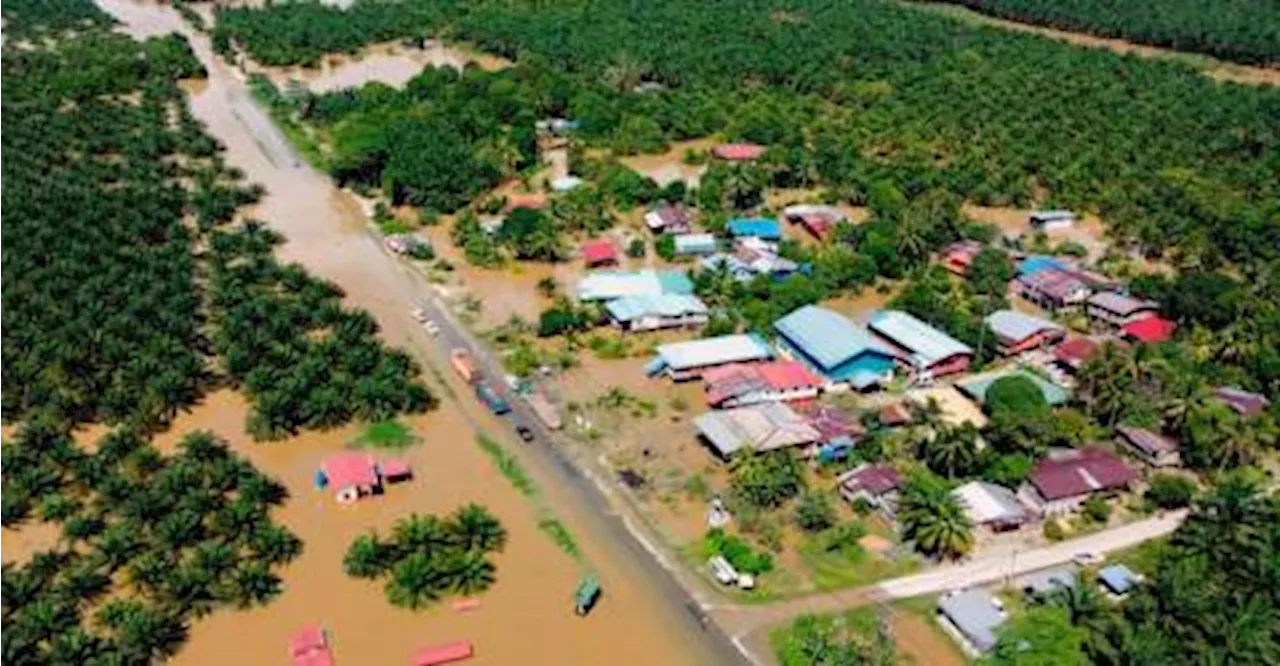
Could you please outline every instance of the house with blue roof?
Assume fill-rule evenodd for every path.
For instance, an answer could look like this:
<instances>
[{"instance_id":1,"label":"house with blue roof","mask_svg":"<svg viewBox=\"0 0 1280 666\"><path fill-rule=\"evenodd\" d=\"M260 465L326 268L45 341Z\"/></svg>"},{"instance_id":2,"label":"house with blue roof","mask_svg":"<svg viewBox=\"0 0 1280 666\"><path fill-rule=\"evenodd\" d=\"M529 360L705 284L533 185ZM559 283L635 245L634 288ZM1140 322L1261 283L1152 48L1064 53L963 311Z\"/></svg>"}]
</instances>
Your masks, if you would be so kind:
<instances>
[{"instance_id":1,"label":"house with blue roof","mask_svg":"<svg viewBox=\"0 0 1280 666\"><path fill-rule=\"evenodd\" d=\"M891 381L896 364L893 352L880 343L867 330L840 314L817 305L807 305L796 310L775 322L774 327L779 336L779 346L795 358L807 364L833 384L846 384L858 390L864 390Z\"/></svg>"},{"instance_id":2,"label":"house with blue roof","mask_svg":"<svg viewBox=\"0 0 1280 666\"><path fill-rule=\"evenodd\" d=\"M778 220L770 218L737 218L729 221L726 225L726 232L733 237L753 237L771 241L782 240L782 229L781 224Z\"/></svg>"},{"instance_id":3,"label":"house with blue roof","mask_svg":"<svg viewBox=\"0 0 1280 666\"><path fill-rule=\"evenodd\" d=\"M1098 573L1098 579L1101 587L1111 594L1118 596L1124 596L1138 585L1141 581L1141 577L1130 568L1123 564L1115 564L1101 568Z\"/></svg>"},{"instance_id":4,"label":"house with blue roof","mask_svg":"<svg viewBox=\"0 0 1280 666\"><path fill-rule=\"evenodd\" d=\"M1064 271L1072 268L1065 262L1052 256L1042 255L1032 255L1025 258L1018 263L1017 274L1020 277L1051 270L1058 271Z\"/></svg>"},{"instance_id":5,"label":"house with blue roof","mask_svg":"<svg viewBox=\"0 0 1280 666\"><path fill-rule=\"evenodd\" d=\"M982 589L971 589L951 593L940 597L938 604L939 620L946 631L958 640L965 652L972 656L977 657L995 647L997 640L997 630L1007 621L1008 616L999 600Z\"/></svg>"},{"instance_id":6,"label":"house with blue roof","mask_svg":"<svg viewBox=\"0 0 1280 666\"><path fill-rule=\"evenodd\" d=\"M974 356L973 349L942 331L905 312L892 310L884 310L875 313L867 324L870 329L893 347L918 376L939 377L967 370Z\"/></svg>"}]
</instances>

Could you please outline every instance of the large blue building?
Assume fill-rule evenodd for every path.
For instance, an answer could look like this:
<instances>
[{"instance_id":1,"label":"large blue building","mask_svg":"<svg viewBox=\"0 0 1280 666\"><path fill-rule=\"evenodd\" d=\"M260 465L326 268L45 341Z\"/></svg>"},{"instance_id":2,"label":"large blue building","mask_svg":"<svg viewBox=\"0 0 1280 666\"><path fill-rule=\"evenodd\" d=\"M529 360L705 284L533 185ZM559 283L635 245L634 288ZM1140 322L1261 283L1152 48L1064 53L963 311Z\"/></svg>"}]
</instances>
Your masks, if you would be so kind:
<instances>
[{"instance_id":1,"label":"large blue building","mask_svg":"<svg viewBox=\"0 0 1280 666\"><path fill-rule=\"evenodd\" d=\"M775 322L774 326L780 337L779 344L796 358L805 362L830 381L847 383L860 390L886 382L895 368L895 355L865 329L842 315L820 306L809 305L798 309Z\"/></svg>"}]
</instances>

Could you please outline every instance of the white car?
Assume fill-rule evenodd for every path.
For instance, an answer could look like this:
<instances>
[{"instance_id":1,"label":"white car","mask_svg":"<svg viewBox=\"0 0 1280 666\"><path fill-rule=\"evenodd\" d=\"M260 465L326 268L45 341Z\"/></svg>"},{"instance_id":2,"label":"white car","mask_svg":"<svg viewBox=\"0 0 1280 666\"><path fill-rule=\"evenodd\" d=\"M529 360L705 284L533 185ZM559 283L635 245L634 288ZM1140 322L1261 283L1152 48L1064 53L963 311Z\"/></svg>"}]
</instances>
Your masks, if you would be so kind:
<instances>
[{"instance_id":1,"label":"white car","mask_svg":"<svg viewBox=\"0 0 1280 666\"><path fill-rule=\"evenodd\" d=\"M427 321L427 315L425 311L421 308L414 308L411 312L411 314L415 320L421 323Z\"/></svg>"},{"instance_id":2,"label":"white car","mask_svg":"<svg viewBox=\"0 0 1280 666\"><path fill-rule=\"evenodd\" d=\"M426 320L423 325L424 328L430 335L435 336L439 334L440 330L439 326L435 322L430 320Z\"/></svg>"},{"instance_id":3,"label":"white car","mask_svg":"<svg viewBox=\"0 0 1280 666\"><path fill-rule=\"evenodd\" d=\"M709 559L708 564L713 574L717 581L724 585L730 585L739 581L739 574L723 556L717 555Z\"/></svg>"},{"instance_id":4,"label":"white car","mask_svg":"<svg viewBox=\"0 0 1280 666\"><path fill-rule=\"evenodd\" d=\"M739 588L745 590L750 590L754 588L754 578L752 575L743 573L739 575L737 582Z\"/></svg>"}]
</instances>

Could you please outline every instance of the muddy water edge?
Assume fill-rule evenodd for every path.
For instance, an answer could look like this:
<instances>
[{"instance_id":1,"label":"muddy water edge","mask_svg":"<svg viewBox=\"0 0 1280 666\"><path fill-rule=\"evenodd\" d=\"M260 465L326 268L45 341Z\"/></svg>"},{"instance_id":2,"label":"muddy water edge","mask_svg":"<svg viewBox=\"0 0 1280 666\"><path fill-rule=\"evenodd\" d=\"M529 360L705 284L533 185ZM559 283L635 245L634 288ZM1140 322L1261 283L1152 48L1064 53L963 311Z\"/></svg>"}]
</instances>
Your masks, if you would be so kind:
<instances>
[{"instance_id":1,"label":"muddy water edge","mask_svg":"<svg viewBox=\"0 0 1280 666\"><path fill-rule=\"evenodd\" d=\"M418 475L414 481L354 507L340 507L310 487L311 473L321 458L353 438L355 429L340 429L268 444L251 443L244 433L245 403L240 395L218 392L180 420L158 443L168 447L186 430L206 427L224 438L266 472L286 482L293 496L279 517L305 541L304 554L283 571L284 592L273 604L249 611L222 611L193 625L190 642L173 661L182 664L264 663L284 662L288 636L305 624L321 622L332 634L339 663L405 663L413 650L427 643L464 638L476 643L476 664L702 664L737 663L737 655L718 632L700 623L687 609L687 596L601 507L605 505L576 471L547 453L515 444L509 426L484 414L452 376L437 375L432 383L443 404L433 413L408 420L424 441L406 454ZM121 29L134 37L181 32L209 71L208 81L188 88L190 110L226 148L226 160L268 191L262 201L246 214L260 218L287 236L277 255L343 287L348 304L375 316L388 343L404 348L430 366L445 368L445 354L408 315L414 301L426 295L427 286L387 255L368 232L357 204L296 156L263 112L252 103L241 76L212 54L208 37L190 29L168 5L120 0L99 0L99 5L122 22ZM498 581L475 612L457 615L445 605L418 613L391 608L378 585L348 578L341 571L342 554L353 537L369 529L385 530L398 518L413 512L445 512L472 500L489 506L512 532L508 548L498 559ZM571 611L572 590L584 568L538 531L536 510L498 475L473 440L480 430L496 435L524 464L605 584L605 598L590 618L577 618Z\"/></svg>"}]
</instances>

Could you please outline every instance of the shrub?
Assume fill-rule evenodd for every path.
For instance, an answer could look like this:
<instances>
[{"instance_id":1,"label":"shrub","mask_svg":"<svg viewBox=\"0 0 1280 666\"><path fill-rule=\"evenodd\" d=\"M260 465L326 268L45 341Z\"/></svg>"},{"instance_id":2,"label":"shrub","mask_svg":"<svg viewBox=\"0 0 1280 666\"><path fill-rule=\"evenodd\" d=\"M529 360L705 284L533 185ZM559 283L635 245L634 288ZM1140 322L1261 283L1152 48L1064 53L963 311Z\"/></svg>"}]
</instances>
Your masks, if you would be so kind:
<instances>
[{"instance_id":1,"label":"shrub","mask_svg":"<svg viewBox=\"0 0 1280 666\"><path fill-rule=\"evenodd\" d=\"M836 552L851 553L862 547L858 543L867 533L866 527L860 522L851 522L837 525L827 530L823 536L823 549L828 552Z\"/></svg>"},{"instance_id":2,"label":"shrub","mask_svg":"<svg viewBox=\"0 0 1280 666\"><path fill-rule=\"evenodd\" d=\"M727 534L720 527L708 531L704 538L703 554L707 557L718 555L722 556L739 572L754 575L765 574L773 568L772 556L767 553L757 553L743 540L736 536Z\"/></svg>"},{"instance_id":3,"label":"shrub","mask_svg":"<svg viewBox=\"0 0 1280 666\"><path fill-rule=\"evenodd\" d=\"M665 260L670 261L674 259L676 255L675 238L672 234L664 234L655 241L655 253Z\"/></svg>"},{"instance_id":4,"label":"shrub","mask_svg":"<svg viewBox=\"0 0 1280 666\"><path fill-rule=\"evenodd\" d=\"M831 527L835 521L835 512L826 494L819 492L808 492L802 496L796 510L795 517L796 523L804 530L810 532L821 532Z\"/></svg>"},{"instance_id":5,"label":"shrub","mask_svg":"<svg viewBox=\"0 0 1280 666\"><path fill-rule=\"evenodd\" d=\"M647 250L645 242L642 238L634 238L628 244L626 252L627 256L634 258L641 258L645 257Z\"/></svg>"},{"instance_id":6,"label":"shrub","mask_svg":"<svg viewBox=\"0 0 1280 666\"><path fill-rule=\"evenodd\" d=\"M1064 532L1058 521L1054 519L1048 519L1043 526L1043 536L1048 540L1052 542L1060 541L1065 538Z\"/></svg>"},{"instance_id":7,"label":"shrub","mask_svg":"<svg viewBox=\"0 0 1280 666\"><path fill-rule=\"evenodd\" d=\"M1111 512L1111 508L1108 502L1103 498L1099 496L1094 496L1086 500L1083 506L1084 515L1089 519L1095 522L1104 523L1109 519Z\"/></svg>"},{"instance_id":8,"label":"shrub","mask_svg":"<svg viewBox=\"0 0 1280 666\"><path fill-rule=\"evenodd\" d=\"M1196 491L1196 487L1193 481L1185 477L1168 474L1156 474L1152 478L1148 489L1145 494L1145 498L1152 504L1161 509L1174 509L1188 506L1194 498Z\"/></svg>"}]
</instances>

